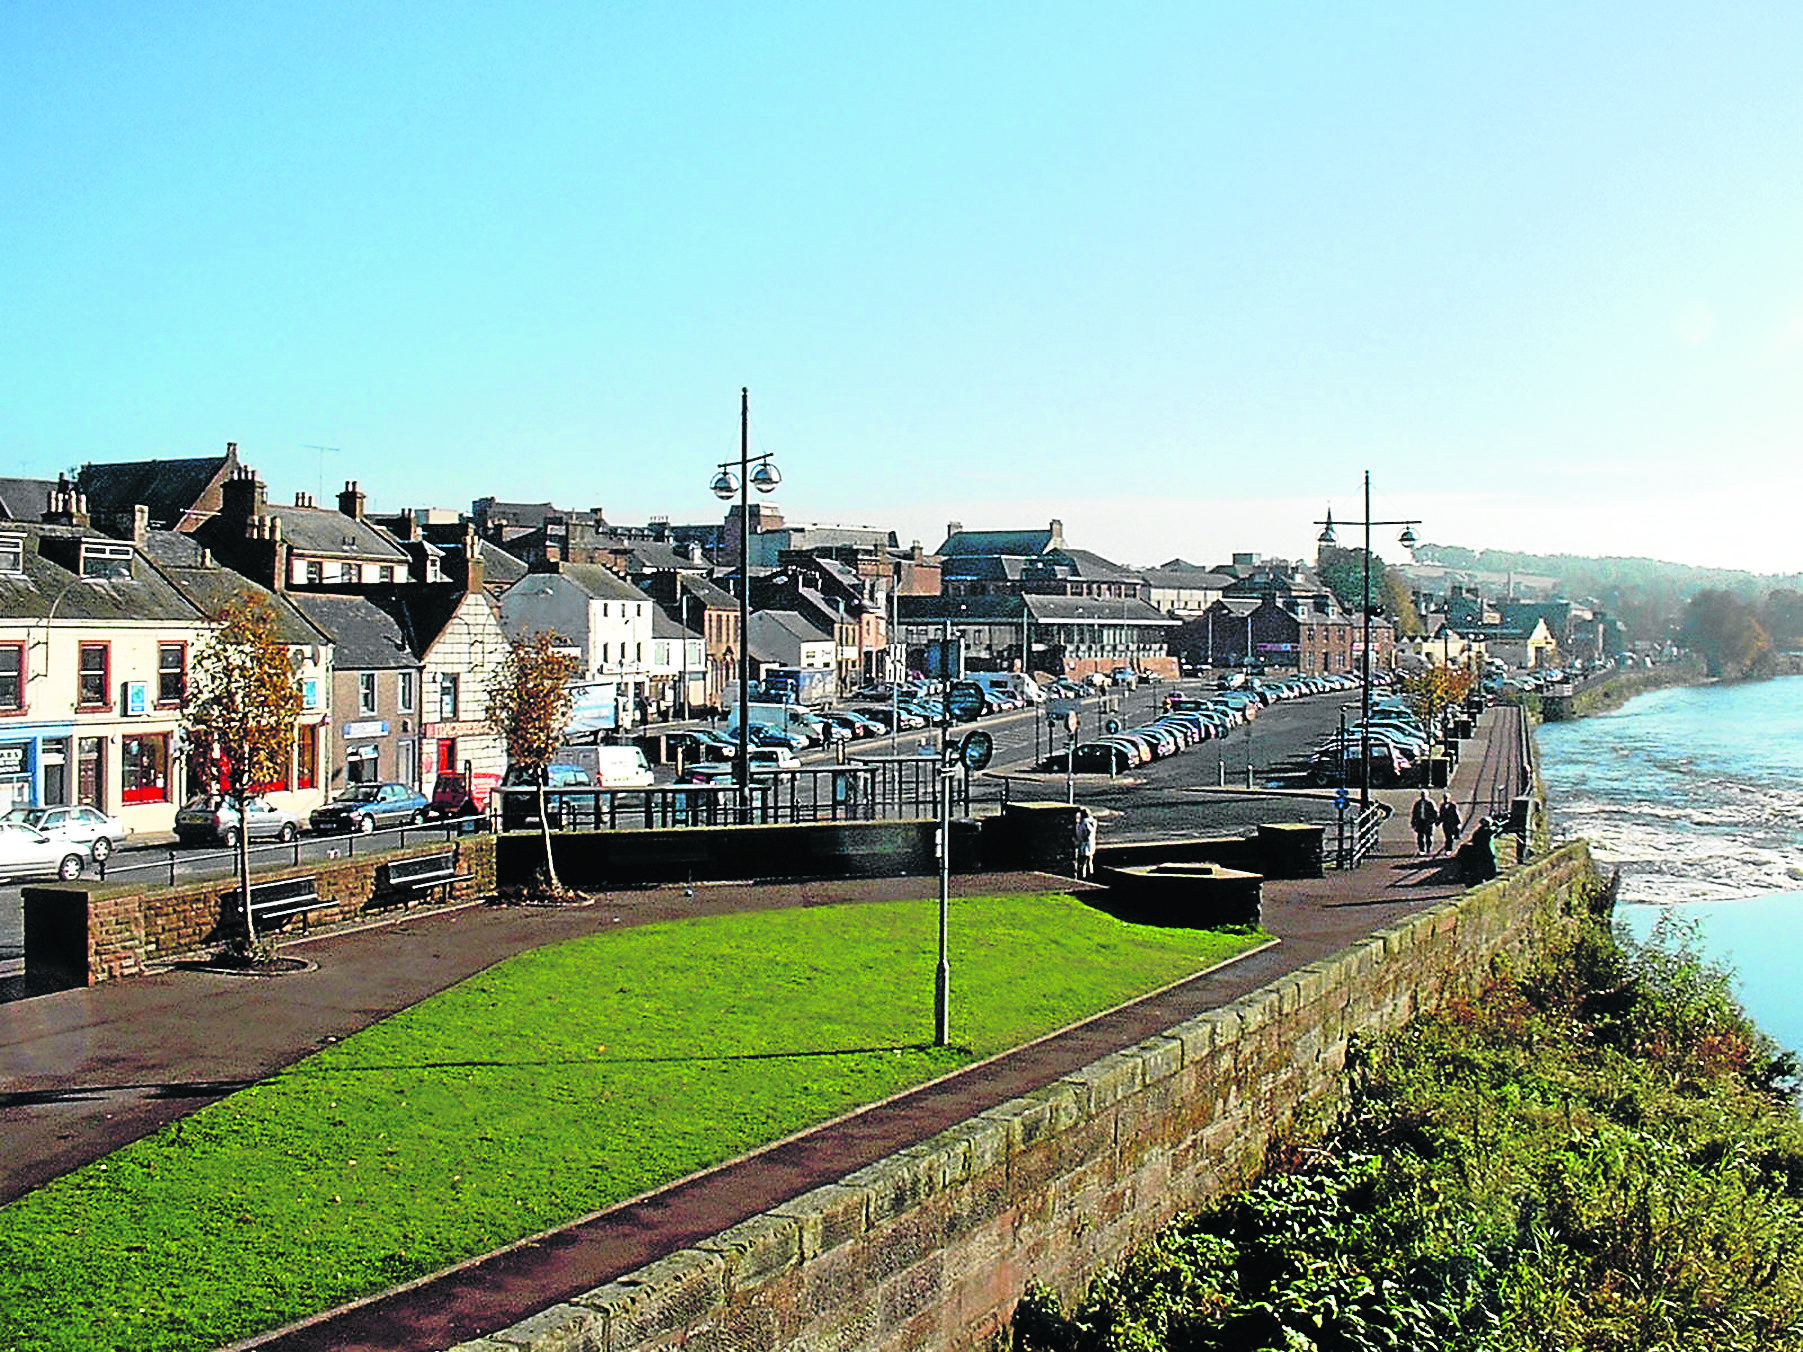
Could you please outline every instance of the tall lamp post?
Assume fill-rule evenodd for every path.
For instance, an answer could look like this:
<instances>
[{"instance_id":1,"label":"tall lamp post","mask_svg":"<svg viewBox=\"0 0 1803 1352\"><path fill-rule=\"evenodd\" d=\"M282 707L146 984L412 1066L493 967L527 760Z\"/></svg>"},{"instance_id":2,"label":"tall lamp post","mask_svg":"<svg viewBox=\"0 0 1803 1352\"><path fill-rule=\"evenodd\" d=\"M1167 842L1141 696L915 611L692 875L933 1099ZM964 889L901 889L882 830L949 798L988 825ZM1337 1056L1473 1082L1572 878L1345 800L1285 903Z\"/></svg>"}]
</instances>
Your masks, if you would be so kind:
<instances>
[{"instance_id":1,"label":"tall lamp post","mask_svg":"<svg viewBox=\"0 0 1803 1352\"><path fill-rule=\"evenodd\" d=\"M1363 526L1362 643L1361 658L1361 782L1360 807L1362 812L1370 807L1370 724L1372 712L1371 638L1373 610L1371 591L1371 530L1373 526L1403 526L1398 542L1406 549L1413 550L1418 542L1412 526L1420 524L1420 519L1372 520L1370 504L1370 475L1368 469L1363 476L1364 520L1347 524ZM1320 545L1333 545L1337 542L1330 509L1326 519L1315 523L1324 527L1317 539Z\"/></svg>"},{"instance_id":2,"label":"tall lamp post","mask_svg":"<svg viewBox=\"0 0 1803 1352\"><path fill-rule=\"evenodd\" d=\"M736 478L733 471L735 461L721 462L710 486L716 497L727 502L737 495L740 507L740 552L738 696L739 715L735 777L741 820L749 816L749 695L750 673L749 631L749 490L754 487L761 493L772 492L782 480L768 453L751 458L748 447L749 408L747 387L741 390L741 443Z\"/></svg>"}]
</instances>

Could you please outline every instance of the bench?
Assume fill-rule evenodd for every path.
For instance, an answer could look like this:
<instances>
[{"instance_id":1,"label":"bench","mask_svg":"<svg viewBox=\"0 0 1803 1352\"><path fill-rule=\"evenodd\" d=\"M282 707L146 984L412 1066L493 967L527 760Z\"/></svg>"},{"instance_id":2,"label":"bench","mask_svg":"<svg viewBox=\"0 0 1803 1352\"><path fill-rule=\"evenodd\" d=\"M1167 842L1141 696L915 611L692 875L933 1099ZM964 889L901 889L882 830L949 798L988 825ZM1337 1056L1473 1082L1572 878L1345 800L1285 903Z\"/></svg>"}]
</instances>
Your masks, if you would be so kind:
<instances>
[{"instance_id":1,"label":"bench","mask_svg":"<svg viewBox=\"0 0 1803 1352\"><path fill-rule=\"evenodd\" d=\"M249 909L253 924L260 930L265 923L298 914L305 918L309 912L329 905L318 894L315 877L310 875L251 884Z\"/></svg>"},{"instance_id":2,"label":"bench","mask_svg":"<svg viewBox=\"0 0 1803 1352\"><path fill-rule=\"evenodd\" d=\"M442 890L448 898L450 888L458 883L472 880L475 874L457 871L457 853L453 848L404 859L391 861L383 866L383 881L386 890L408 896Z\"/></svg>"}]
</instances>

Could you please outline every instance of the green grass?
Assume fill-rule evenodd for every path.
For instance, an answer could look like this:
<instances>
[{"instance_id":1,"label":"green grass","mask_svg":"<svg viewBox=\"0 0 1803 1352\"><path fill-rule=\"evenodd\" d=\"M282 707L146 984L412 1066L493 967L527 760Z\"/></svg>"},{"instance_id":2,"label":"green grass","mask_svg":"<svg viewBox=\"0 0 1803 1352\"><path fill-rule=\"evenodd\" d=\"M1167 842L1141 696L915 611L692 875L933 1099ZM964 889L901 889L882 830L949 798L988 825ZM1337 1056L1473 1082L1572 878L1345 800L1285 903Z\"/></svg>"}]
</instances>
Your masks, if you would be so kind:
<instances>
[{"instance_id":1,"label":"green grass","mask_svg":"<svg viewBox=\"0 0 1803 1352\"><path fill-rule=\"evenodd\" d=\"M0 1210L0 1346L13 1350L213 1347L448 1265L617 1202L1021 1043L1218 962L1266 937L1125 925L1061 895L956 900L952 918L952 1049L931 1047L937 908L933 901L769 912L651 925L560 944L513 959Z\"/></svg>"}]
</instances>

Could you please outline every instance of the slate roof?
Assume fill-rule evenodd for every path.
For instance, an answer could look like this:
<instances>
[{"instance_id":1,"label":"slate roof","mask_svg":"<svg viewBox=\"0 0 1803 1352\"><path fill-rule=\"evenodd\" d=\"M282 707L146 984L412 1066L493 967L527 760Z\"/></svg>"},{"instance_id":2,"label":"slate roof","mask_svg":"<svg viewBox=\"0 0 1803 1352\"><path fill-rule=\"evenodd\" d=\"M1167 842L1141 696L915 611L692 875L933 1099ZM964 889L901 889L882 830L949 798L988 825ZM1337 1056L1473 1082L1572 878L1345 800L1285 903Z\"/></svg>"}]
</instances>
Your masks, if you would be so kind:
<instances>
[{"instance_id":1,"label":"slate roof","mask_svg":"<svg viewBox=\"0 0 1803 1352\"><path fill-rule=\"evenodd\" d=\"M326 555L406 565L411 558L390 533L371 522L347 516L333 508L271 505L266 506L266 514L281 519L283 538L295 553L306 555Z\"/></svg>"},{"instance_id":2,"label":"slate roof","mask_svg":"<svg viewBox=\"0 0 1803 1352\"><path fill-rule=\"evenodd\" d=\"M1131 624L1137 626L1175 627L1182 623L1142 600L1030 594L1025 598L1029 613L1035 623L1060 623Z\"/></svg>"},{"instance_id":3,"label":"slate roof","mask_svg":"<svg viewBox=\"0 0 1803 1352\"><path fill-rule=\"evenodd\" d=\"M947 559L975 555L991 555L1021 557L1037 556L1052 547L1054 537L1049 528L1024 531L961 531L948 537L935 553Z\"/></svg>"},{"instance_id":4,"label":"slate roof","mask_svg":"<svg viewBox=\"0 0 1803 1352\"><path fill-rule=\"evenodd\" d=\"M86 496L91 516L127 517L136 504L149 508L149 525L161 529L176 529L197 524L189 515L237 463L234 452L196 458L84 464L77 474L76 487Z\"/></svg>"},{"instance_id":5,"label":"slate roof","mask_svg":"<svg viewBox=\"0 0 1803 1352\"><path fill-rule=\"evenodd\" d=\"M651 612L652 634L655 639L694 639L702 637L698 631L683 626L661 606L654 605Z\"/></svg>"},{"instance_id":6,"label":"slate roof","mask_svg":"<svg viewBox=\"0 0 1803 1352\"><path fill-rule=\"evenodd\" d=\"M377 603L363 596L299 593L292 595L293 604L329 637L335 646L334 668L341 670L405 669L418 666L421 658L410 645L409 637L395 617Z\"/></svg>"},{"instance_id":7,"label":"slate roof","mask_svg":"<svg viewBox=\"0 0 1803 1352\"><path fill-rule=\"evenodd\" d=\"M1102 580L1139 581L1140 574L1086 550L1059 549L1050 552L1042 562L1066 562L1073 575L1088 580Z\"/></svg>"},{"instance_id":8,"label":"slate roof","mask_svg":"<svg viewBox=\"0 0 1803 1352\"><path fill-rule=\"evenodd\" d=\"M60 547L73 564L82 540L88 539L114 546L120 543L96 531L23 522L0 527L0 534L24 536L23 574L0 573L0 618L21 619L167 622L189 624L206 619L203 611L139 551L135 550L130 578L85 578L55 557ZM50 542L52 557L44 557L42 545Z\"/></svg>"},{"instance_id":9,"label":"slate roof","mask_svg":"<svg viewBox=\"0 0 1803 1352\"><path fill-rule=\"evenodd\" d=\"M648 599L642 591L603 565L594 564L562 563L555 574L547 573L537 575L547 577L561 576L594 600L629 600L644 601Z\"/></svg>"},{"instance_id":10,"label":"slate roof","mask_svg":"<svg viewBox=\"0 0 1803 1352\"><path fill-rule=\"evenodd\" d=\"M255 596L269 603L277 617L277 632L280 639L288 644L311 645L332 642L330 634L315 625L293 605L289 597L272 591L242 575L217 565L197 565L173 566L165 569L172 583L208 617L216 616L229 601Z\"/></svg>"},{"instance_id":11,"label":"slate roof","mask_svg":"<svg viewBox=\"0 0 1803 1352\"><path fill-rule=\"evenodd\" d=\"M39 522L46 508L50 493L57 488L57 481L22 478L0 478L0 519L27 522Z\"/></svg>"}]
</instances>

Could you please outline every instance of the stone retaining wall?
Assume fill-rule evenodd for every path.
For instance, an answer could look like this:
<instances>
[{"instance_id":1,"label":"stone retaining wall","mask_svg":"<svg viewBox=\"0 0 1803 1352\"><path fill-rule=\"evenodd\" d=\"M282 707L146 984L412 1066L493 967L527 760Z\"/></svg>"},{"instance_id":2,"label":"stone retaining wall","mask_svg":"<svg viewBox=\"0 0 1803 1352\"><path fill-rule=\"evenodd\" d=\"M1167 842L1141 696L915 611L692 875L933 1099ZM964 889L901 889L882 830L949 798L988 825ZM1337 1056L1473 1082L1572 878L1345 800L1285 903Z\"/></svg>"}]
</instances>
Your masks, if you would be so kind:
<instances>
[{"instance_id":1,"label":"stone retaining wall","mask_svg":"<svg viewBox=\"0 0 1803 1352\"><path fill-rule=\"evenodd\" d=\"M664 1349L889 1351L975 1347L1003 1329L1029 1280L1043 1281L1070 1296L1174 1217L1248 1181L1301 1104L1337 1097L1350 1037L1393 1030L1419 1011L1479 988L1499 958L1522 956L1572 915L1595 872L1581 842L1380 932L1334 956L856 1173L502 1332L462 1345L460 1352Z\"/></svg>"},{"instance_id":2,"label":"stone retaining wall","mask_svg":"<svg viewBox=\"0 0 1803 1352\"><path fill-rule=\"evenodd\" d=\"M26 886L23 890L26 985L35 994L139 974L151 966L211 948L243 933L236 876L173 886L147 887L141 883L77 882ZM378 873L388 862L444 851L446 842L436 841L387 853L317 861L254 874L257 883L311 875L325 905L307 919L312 928L402 909L403 898L382 895ZM492 895L495 889L495 852L493 836L472 835L455 839L460 871L472 874L472 879L455 885L451 895L458 898ZM288 938L303 928L299 916L264 937Z\"/></svg>"}]
</instances>

